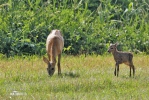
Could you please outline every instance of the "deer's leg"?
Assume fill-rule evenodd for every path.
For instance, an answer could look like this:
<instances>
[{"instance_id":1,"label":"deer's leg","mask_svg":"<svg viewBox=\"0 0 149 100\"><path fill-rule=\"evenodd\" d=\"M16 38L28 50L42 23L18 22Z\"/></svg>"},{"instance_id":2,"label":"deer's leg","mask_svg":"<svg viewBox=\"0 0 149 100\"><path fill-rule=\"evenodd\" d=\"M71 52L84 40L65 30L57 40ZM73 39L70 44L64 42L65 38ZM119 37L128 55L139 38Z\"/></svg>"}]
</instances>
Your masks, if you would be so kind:
<instances>
[{"instance_id":1,"label":"deer's leg","mask_svg":"<svg viewBox=\"0 0 149 100\"><path fill-rule=\"evenodd\" d=\"M119 63L117 66L117 78L119 74Z\"/></svg>"},{"instance_id":2,"label":"deer's leg","mask_svg":"<svg viewBox=\"0 0 149 100\"><path fill-rule=\"evenodd\" d=\"M133 78L135 75L135 66L134 65L132 66L133 70Z\"/></svg>"},{"instance_id":3,"label":"deer's leg","mask_svg":"<svg viewBox=\"0 0 149 100\"><path fill-rule=\"evenodd\" d=\"M133 78L135 75L135 68L133 64L129 67L131 67L133 71Z\"/></svg>"},{"instance_id":4,"label":"deer's leg","mask_svg":"<svg viewBox=\"0 0 149 100\"><path fill-rule=\"evenodd\" d=\"M135 74L135 68L132 61L131 60L129 67L130 65L130 78L131 76L131 68L133 71L133 78Z\"/></svg>"},{"instance_id":5,"label":"deer's leg","mask_svg":"<svg viewBox=\"0 0 149 100\"><path fill-rule=\"evenodd\" d=\"M58 57L58 75L62 74L61 73L60 61L61 59L61 54L59 54Z\"/></svg>"},{"instance_id":6,"label":"deer's leg","mask_svg":"<svg viewBox=\"0 0 149 100\"><path fill-rule=\"evenodd\" d=\"M116 77L116 69L117 65L115 63L115 69L114 74Z\"/></svg>"},{"instance_id":7,"label":"deer's leg","mask_svg":"<svg viewBox=\"0 0 149 100\"><path fill-rule=\"evenodd\" d=\"M118 78L119 72L119 63L116 63L115 68L115 73L116 71L115 76L117 75Z\"/></svg>"},{"instance_id":8,"label":"deer's leg","mask_svg":"<svg viewBox=\"0 0 149 100\"><path fill-rule=\"evenodd\" d=\"M130 78L131 76L131 70L132 66L130 66Z\"/></svg>"}]
</instances>

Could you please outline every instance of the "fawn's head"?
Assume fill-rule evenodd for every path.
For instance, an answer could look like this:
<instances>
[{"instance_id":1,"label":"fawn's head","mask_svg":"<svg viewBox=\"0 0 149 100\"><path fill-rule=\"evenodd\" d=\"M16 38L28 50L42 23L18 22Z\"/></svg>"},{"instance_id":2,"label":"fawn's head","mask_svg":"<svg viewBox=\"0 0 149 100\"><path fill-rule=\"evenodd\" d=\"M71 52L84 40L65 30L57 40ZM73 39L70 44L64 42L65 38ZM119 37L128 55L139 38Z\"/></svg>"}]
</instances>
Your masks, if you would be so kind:
<instances>
[{"instance_id":1,"label":"fawn's head","mask_svg":"<svg viewBox=\"0 0 149 100\"><path fill-rule=\"evenodd\" d=\"M55 63L51 63L46 57L43 57L43 61L46 63L47 63L48 66L47 70L49 75L52 76L54 74L55 70Z\"/></svg>"},{"instance_id":2,"label":"fawn's head","mask_svg":"<svg viewBox=\"0 0 149 100\"><path fill-rule=\"evenodd\" d=\"M109 54L111 52L114 52L117 48L118 43L114 43L116 44L110 44L110 46L108 50Z\"/></svg>"}]
</instances>

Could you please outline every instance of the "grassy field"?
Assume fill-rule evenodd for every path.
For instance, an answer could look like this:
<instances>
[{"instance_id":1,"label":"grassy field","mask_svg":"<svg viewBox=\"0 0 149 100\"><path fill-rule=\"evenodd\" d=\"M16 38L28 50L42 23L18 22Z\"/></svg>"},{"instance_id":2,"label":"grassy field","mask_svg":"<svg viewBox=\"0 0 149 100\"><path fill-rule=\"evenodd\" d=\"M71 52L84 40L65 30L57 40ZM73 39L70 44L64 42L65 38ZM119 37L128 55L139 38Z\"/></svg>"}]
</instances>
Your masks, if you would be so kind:
<instances>
[{"instance_id":1,"label":"grassy field","mask_svg":"<svg viewBox=\"0 0 149 100\"><path fill-rule=\"evenodd\" d=\"M46 68L46 64L42 61L42 57L33 56L31 57L17 57L6 59L4 59L1 55L0 60L0 100L148 100L149 98L149 55L134 55L134 64L136 67L136 74L135 78L129 78L129 68L125 65L120 65L120 73L119 77L114 77L114 67L115 63L113 59L112 55L96 56L95 55L84 57L84 55L78 56L69 56L63 55L61 63L62 69L62 75L60 76L57 75L57 67L55 74L51 77L49 77Z\"/></svg>"}]
</instances>

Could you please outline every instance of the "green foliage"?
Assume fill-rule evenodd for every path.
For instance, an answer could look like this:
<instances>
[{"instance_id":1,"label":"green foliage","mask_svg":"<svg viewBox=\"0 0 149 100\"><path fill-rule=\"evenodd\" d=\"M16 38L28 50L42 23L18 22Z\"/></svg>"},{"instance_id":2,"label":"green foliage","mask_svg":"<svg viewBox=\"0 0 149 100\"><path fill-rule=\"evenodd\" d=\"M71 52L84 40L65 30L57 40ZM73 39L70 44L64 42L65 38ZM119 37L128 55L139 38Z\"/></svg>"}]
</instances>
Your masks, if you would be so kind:
<instances>
[{"instance_id":1,"label":"green foliage","mask_svg":"<svg viewBox=\"0 0 149 100\"><path fill-rule=\"evenodd\" d=\"M0 53L6 54L8 58L9 56L26 54L29 55L36 54L41 55L45 54L45 44L46 38L52 29L59 29L61 30L65 40L65 44L64 53L69 54L74 54L74 55L83 53L88 54L102 54L106 52L108 47L109 43L119 42L121 46L121 50L139 51L149 53L149 20L148 16L149 16L148 6L149 2L144 0L139 1L129 0L128 1L122 0L117 1L109 0L93 0L92 2L89 0L66 0L62 1L52 0L25 0L27 1L21 0L0 0L0 24L1 22L0 31L0 43L1 41L0 49Z\"/></svg>"}]
</instances>

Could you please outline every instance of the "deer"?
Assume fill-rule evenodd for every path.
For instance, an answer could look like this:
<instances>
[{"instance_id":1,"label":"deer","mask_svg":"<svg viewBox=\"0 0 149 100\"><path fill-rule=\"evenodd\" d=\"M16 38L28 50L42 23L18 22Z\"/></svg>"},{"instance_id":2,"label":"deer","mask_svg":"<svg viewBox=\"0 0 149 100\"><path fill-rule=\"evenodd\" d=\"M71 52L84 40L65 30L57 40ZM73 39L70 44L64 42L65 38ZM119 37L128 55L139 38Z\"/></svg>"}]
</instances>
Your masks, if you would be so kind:
<instances>
[{"instance_id":1,"label":"deer","mask_svg":"<svg viewBox=\"0 0 149 100\"><path fill-rule=\"evenodd\" d=\"M109 53L112 53L115 61L116 62L115 67L114 75L118 77L119 73L119 64L122 64L123 63L129 66L130 68L130 78L131 76L131 68L133 71L133 78L135 74L135 67L132 60L133 60L133 54L129 52L126 52L118 51L117 48L118 43L114 43L116 44L110 44L110 46L108 50Z\"/></svg>"},{"instance_id":2,"label":"deer","mask_svg":"<svg viewBox=\"0 0 149 100\"><path fill-rule=\"evenodd\" d=\"M48 36L46 42L46 50L48 58L47 60L47 58L43 56L43 61L48 65L47 70L49 75L52 76L54 73L55 72L56 58L58 55L58 64L57 62L58 70L58 75L61 75L61 67L60 65L61 55L64 45L64 40L61 32L59 31L61 30L54 29L56 30L52 30L50 34Z\"/></svg>"}]
</instances>

